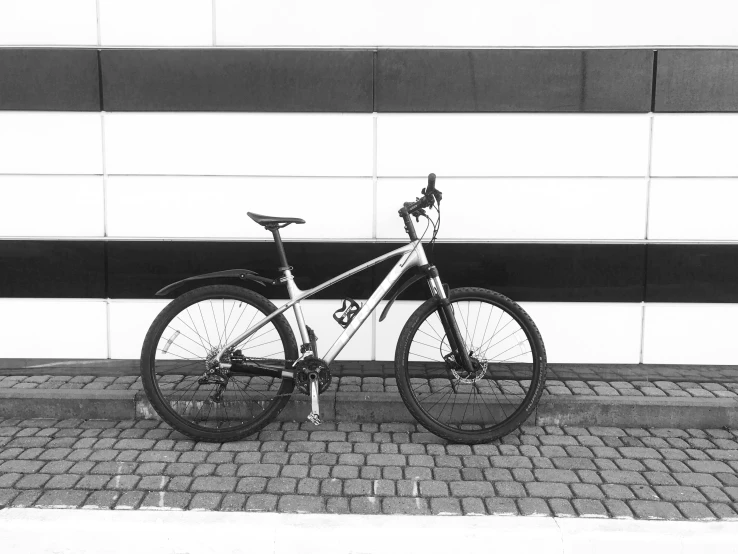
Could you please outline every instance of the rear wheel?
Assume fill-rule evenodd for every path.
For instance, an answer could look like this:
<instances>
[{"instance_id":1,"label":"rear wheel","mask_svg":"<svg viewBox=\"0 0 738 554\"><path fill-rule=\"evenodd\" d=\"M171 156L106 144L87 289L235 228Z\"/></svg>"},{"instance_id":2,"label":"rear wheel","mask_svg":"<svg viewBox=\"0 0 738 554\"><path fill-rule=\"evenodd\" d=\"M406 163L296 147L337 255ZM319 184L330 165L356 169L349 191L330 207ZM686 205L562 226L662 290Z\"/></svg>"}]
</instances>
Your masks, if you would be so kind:
<instances>
[{"instance_id":1,"label":"rear wheel","mask_svg":"<svg viewBox=\"0 0 738 554\"><path fill-rule=\"evenodd\" d=\"M277 309L268 299L247 289L226 285L214 285L196 289L177 298L167 305L151 325L144 342L141 359L141 372L144 389L155 411L167 422L180 432L195 439L222 442L242 439L256 432L272 421L285 406L294 387L293 379L276 376L249 375L225 369L208 375L209 363L225 344ZM299 355L293 332L284 316L279 315L235 347L245 362L252 366L287 368Z\"/></svg>"},{"instance_id":2,"label":"rear wheel","mask_svg":"<svg viewBox=\"0 0 738 554\"><path fill-rule=\"evenodd\" d=\"M466 371L455 362L435 299L428 300L413 313L403 329L396 350L396 376L399 391L409 410L420 423L433 433L454 442L471 444L491 441L512 432L529 417L541 396L546 374L546 353L539 331L525 311L511 299L493 291L477 288L462 288L449 291L451 306L463 342L472 362L473 371Z\"/></svg>"}]
</instances>

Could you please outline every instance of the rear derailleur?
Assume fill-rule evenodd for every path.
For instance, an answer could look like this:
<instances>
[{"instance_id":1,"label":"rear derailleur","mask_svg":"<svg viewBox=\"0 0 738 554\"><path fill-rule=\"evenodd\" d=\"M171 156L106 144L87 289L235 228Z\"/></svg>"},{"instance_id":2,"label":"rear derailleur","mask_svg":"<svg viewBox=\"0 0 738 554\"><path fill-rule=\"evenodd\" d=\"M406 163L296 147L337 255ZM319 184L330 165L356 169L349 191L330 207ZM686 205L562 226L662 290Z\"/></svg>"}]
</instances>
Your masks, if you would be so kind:
<instances>
[{"instance_id":1,"label":"rear derailleur","mask_svg":"<svg viewBox=\"0 0 738 554\"><path fill-rule=\"evenodd\" d=\"M209 398L212 402L218 403L223 400L223 394L229 382L230 372L228 367L222 367L220 363L214 360L217 353L217 349L213 349L207 357L205 361L206 370L198 380L198 385L205 385L212 384L216 385L212 393ZM227 353L223 357L223 361L229 362L230 358Z\"/></svg>"},{"instance_id":2,"label":"rear derailleur","mask_svg":"<svg viewBox=\"0 0 738 554\"><path fill-rule=\"evenodd\" d=\"M319 425L323 422L320 417L319 409L318 396L327 390L330 385L332 379L328 365L325 361L312 355L310 355L298 360L294 365L294 377L297 388L302 393L310 395L311 399L311 411L307 419L315 425Z\"/></svg>"}]
</instances>

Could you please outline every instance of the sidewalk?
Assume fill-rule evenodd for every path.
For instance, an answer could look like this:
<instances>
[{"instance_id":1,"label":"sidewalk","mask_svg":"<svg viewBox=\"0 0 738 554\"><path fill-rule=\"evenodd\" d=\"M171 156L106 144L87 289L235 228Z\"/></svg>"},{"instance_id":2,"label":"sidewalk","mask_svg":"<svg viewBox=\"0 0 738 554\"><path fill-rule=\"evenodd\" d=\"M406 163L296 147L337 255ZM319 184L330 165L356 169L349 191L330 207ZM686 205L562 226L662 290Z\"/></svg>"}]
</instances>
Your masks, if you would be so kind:
<instances>
[{"instance_id":1,"label":"sidewalk","mask_svg":"<svg viewBox=\"0 0 738 554\"><path fill-rule=\"evenodd\" d=\"M716 428L738 428L738 368L730 366L577 366L551 364L545 390L534 416L528 423L539 425L589 425L627 427ZM5 362L5 367L0 367L0 417L18 418L147 419L156 417L141 389L137 360L58 361L38 360L24 363ZM415 422L400 399L393 373L393 364L389 362L338 362L332 370L336 375L330 389L321 396L321 414L326 421L370 423ZM283 421L303 421L310 410L307 396L296 393L279 418Z\"/></svg>"},{"instance_id":2,"label":"sidewalk","mask_svg":"<svg viewBox=\"0 0 738 554\"><path fill-rule=\"evenodd\" d=\"M704 429L526 426L495 444L471 446L447 444L412 423L327 423L318 429L308 423L276 422L251 440L224 444L194 443L154 420L70 420L8 419L0 421L0 507L83 508L126 510L188 510L355 514L464 515L503 515L684 520L738 520L738 430Z\"/></svg>"}]
</instances>

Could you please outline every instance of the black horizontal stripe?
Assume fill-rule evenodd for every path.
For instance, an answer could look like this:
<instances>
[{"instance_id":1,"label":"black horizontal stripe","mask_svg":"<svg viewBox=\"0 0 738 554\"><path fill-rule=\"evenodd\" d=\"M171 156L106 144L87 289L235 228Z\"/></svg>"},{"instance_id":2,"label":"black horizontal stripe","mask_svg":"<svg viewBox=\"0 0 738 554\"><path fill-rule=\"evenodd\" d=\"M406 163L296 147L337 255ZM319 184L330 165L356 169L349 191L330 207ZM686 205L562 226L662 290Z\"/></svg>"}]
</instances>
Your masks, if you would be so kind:
<instances>
[{"instance_id":1,"label":"black horizontal stripe","mask_svg":"<svg viewBox=\"0 0 738 554\"><path fill-rule=\"evenodd\" d=\"M377 111L383 112L648 112L650 105L653 51L647 50L380 50L377 59L376 101Z\"/></svg>"},{"instance_id":2,"label":"black horizontal stripe","mask_svg":"<svg viewBox=\"0 0 738 554\"><path fill-rule=\"evenodd\" d=\"M664 50L659 52L657 77L655 110L659 112L738 112L738 50Z\"/></svg>"},{"instance_id":3,"label":"black horizontal stripe","mask_svg":"<svg viewBox=\"0 0 738 554\"><path fill-rule=\"evenodd\" d=\"M99 241L80 241L2 240L0 244L0 297L61 298L105 298L104 243Z\"/></svg>"},{"instance_id":4,"label":"black horizontal stripe","mask_svg":"<svg viewBox=\"0 0 738 554\"><path fill-rule=\"evenodd\" d=\"M710 244L581 244L440 243L429 256L438 267L443 280L453 287L471 286L491 288L520 301L565 302L678 302L738 303L738 245ZM173 282L195 275L232 268L247 268L269 277L276 277L278 262L274 244L267 242L152 241L83 241L2 240L0 250L3 270L0 274L0 297L43 298L153 298L156 291ZM398 247L397 243L352 243L286 242L286 251L300 288L307 289ZM342 281L314 297L326 299L349 297L366 299L378 285L395 262L390 260ZM247 281L248 286L274 299L287 298L285 287L262 287ZM425 286L421 281L409 289L403 299L425 299Z\"/></svg>"},{"instance_id":5,"label":"black horizontal stripe","mask_svg":"<svg viewBox=\"0 0 738 554\"><path fill-rule=\"evenodd\" d=\"M385 49L374 52L369 50L249 49L100 49L101 66L97 62L97 50L60 48L0 48L0 110L39 110L100 111L102 102L107 111L378 112L532 112L637 113L650 111L652 88L655 111L668 112L738 112L738 52L731 50L660 50L655 84L652 70L654 51L639 49L602 50L490 49L468 50L445 49L427 50Z\"/></svg>"},{"instance_id":6,"label":"black horizontal stripe","mask_svg":"<svg viewBox=\"0 0 738 554\"><path fill-rule=\"evenodd\" d=\"M695 244L691 245L675 244L648 245L647 287L646 302L682 302L733 303L738 302L738 246L721 244Z\"/></svg>"},{"instance_id":7,"label":"black horizontal stripe","mask_svg":"<svg viewBox=\"0 0 738 554\"><path fill-rule=\"evenodd\" d=\"M103 50L101 57L105 111L203 111L288 112L371 112L373 104L372 92L373 64L372 51L278 50Z\"/></svg>"},{"instance_id":8,"label":"black horizontal stripe","mask_svg":"<svg viewBox=\"0 0 738 554\"><path fill-rule=\"evenodd\" d=\"M266 242L144 241L37 241L0 240L0 258L9 270L0 273L0 297L43 297L102 298L107 296L122 299L153 298L156 291L168 284L195 275L232 268L247 268L269 277L276 277L278 262L274 244ZM452 287L471 286L491 288L522 301L574 301L639 302L643 299L644 245L515 244L443 243L436 246L431 256L439 268L443 280ZM398 247L389 243L339 243L297 242L286 244L286 251L300 287L307 289ZM314 297L327 299L346 297L367 298L395 263L390 260L342 281ZM284 286L264 288L247 281L248 286L274 299L287 297ZM425 299L425 287L422 282L412 286L402 298Z\"/></svg>"},{"instance_id":9,"label":"black horizontal stripe","mask_svg":"<svg viewBox=\"0 0 738 554\"><path fill-rule=\"evenodd\" d=\"M518 300L640 302L643 296L643 245L499 244L444 243L436 245L433 254L443 279L452 287L473 286L493 288ZM277 254L272 243L225 242L110 242L109 282L111 298L147 298L169 283L194 275L231 268L247 268L270 277L277 276ZM286 252L300 288L308 289L399 246L395 244L367 243L300 243L286 243ZM375 267L348 278L317 294L314 298L368 297L396 261L387 261ZM425 299L425 286L419 283L409 290L405 299ZM284 287L262 289L252 286L273 298L288 298Z\"/></svg>"},{"instance_id":10,"label":"black horizontal stripe","mask_svg":"<svg viewBox=\"0 0 738 554\"><path fill-rule=\"evenodd\" d=\"M100 111L99 77L97 55L97 50L90 49L34 48L9 48L0 50L0 110L94 111Z\"/></svg>"}]
</instances>

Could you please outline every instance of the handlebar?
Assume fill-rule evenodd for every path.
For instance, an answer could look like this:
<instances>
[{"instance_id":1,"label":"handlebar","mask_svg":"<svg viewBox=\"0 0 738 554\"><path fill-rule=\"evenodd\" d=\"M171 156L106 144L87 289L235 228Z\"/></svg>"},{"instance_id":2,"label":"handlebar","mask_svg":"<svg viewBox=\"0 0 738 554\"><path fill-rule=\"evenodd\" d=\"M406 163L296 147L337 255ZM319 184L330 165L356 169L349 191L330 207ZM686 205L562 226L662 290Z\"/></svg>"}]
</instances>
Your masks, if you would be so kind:
<instances>
[{"instance_id":1,"label":"handlebar","mask_svg":"<svg viewBox=\"0 0 738 554\"><path fill-rule=\"evenodd\" d=\"M423 196L414 202L405 202L403 205L403 209L409 214L418 217L423 209L427 207L432 207L435 203L440 204L442 197L441 191L435 188L436 175L432 173L428 175L428 186L421 191Z\"/></svg>"}]
</instances>

